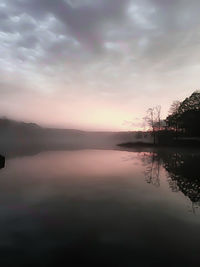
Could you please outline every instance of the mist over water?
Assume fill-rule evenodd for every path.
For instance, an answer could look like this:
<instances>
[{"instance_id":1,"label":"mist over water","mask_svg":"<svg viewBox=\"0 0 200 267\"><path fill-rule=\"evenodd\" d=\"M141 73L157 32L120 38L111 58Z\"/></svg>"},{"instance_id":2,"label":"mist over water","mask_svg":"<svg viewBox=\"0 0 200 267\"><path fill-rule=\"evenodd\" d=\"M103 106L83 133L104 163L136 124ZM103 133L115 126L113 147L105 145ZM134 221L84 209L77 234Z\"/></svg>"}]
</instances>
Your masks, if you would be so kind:
<instances>
[{"instance_id":1,"label":"mist over water","mask_svg":"<svg viewBox=\"0 0 200 267\"><path fill-rule=\"evenodd\" d=\"M0 247L0 262L2 266L29 266L53 266L60 265L63 261L66 266L198 266L200 255L199 243L200 239L200 214L199 210L200 194L199 167L193 168L200 156L197 152L189 151L178 152L174 151L141 152L108 150L87 150L41 152L35 155L7 158L5 168L0 170L0 199L1 203L0 218L0 232L1 236ZM186 168L190 165L190 170Z\"/></svg>"},{"instance_id":2,"label":"mist over water","mask_svg":"<svg viewBox=\"0 0 200 267\"><path fill-rule=\"evenodd\" d=\"M26 123L14 121L7 119L0 119L0 154L1 154L7 157L12 157L26 154L27 155L34 154L38 153L42 151L57 150L67 150L90 149L116 149L118 144L133 141L140 141L147 142L151 139L140 136L135 132L105 132L89 131L85 131L70 129L65 129L45 128L36 124L32 123Z\"/></svg>"}]
</instances>

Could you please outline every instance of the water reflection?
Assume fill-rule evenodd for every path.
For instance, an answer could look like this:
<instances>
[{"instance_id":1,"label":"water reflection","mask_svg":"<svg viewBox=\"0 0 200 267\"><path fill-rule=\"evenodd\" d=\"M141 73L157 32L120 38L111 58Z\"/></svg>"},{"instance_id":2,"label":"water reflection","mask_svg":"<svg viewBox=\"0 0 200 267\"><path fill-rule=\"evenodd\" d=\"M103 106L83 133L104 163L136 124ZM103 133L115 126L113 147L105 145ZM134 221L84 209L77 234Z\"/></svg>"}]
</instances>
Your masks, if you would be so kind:
<instances>
[{"instance_id":1,"label":"water reflection","mask_svg":"<svg viewBox=\"0 0 200 267\"><path fill-rule=\"evenodd\" d=\"M161 164L168 173L168 180L169 186L173 192L178 192L180 191L186 196L194 203L200 205L200 154L196 152L196 153L192 152L162 151L156 151L158 152L144 153L142 159L146 167L145 170L145 178L147 182L152 184L157 187L161 186L160 185L160 170Z\"/></svg>"},{"instance_id":2,"label":"water reflection","mask_svg":"<svg viewBox=\"0 0 200 267\"><path fill-rule=\"evenodd\" d=\"M145 178L146 182L152 184L157 187L161 186L160 185L160 173L161 161L157 154L155 153L144 153L142 159L142 160L146 167L145 172Z\"/></svg>"},{"instance_id":3,"label":"water reflection","mask_svg":"<svg viewBox=\"0 0 200 267\"><path fill-rule=\"evenodd\" d=\"M0 174L0 266L94 266L145 267L158 266L171 266L182 267L199 266L200 258L200 215L197 211L195 216L188 212L187 206L190 201L180 193L173 194L170 190L166 178L167 164L172 156L164 155L160 153L147 153L139 154L134 152L107 150L81 150L79 151L65 151L47 152L27 157L7 158L6 167ZM150 186L144 180L144 170L147 182L155 185L156 187ZM179 190L177 181L172 182L177 184L174 190Z\"/></svg>"}]
</instances>

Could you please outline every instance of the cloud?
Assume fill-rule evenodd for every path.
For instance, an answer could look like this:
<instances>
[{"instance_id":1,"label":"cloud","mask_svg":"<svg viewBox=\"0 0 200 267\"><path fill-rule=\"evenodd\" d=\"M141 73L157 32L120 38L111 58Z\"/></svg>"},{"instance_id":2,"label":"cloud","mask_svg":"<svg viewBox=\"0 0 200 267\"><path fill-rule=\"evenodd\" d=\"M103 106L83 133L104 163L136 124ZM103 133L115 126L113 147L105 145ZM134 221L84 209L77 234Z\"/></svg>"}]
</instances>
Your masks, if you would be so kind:
<instances>
[{"instance_id":1,"label":"cloud","mask_svg":"<svg viewBox=\"0 0 200 267\"><path fill-rule=\"evenodd\" d=\"M99 98L109 102L116 103L122 102L130 107L136 99L141 99L143 107L150 103L146 96L153 96L155 101L162 101L163 90L168 90L171 98L176 98L174 92L186 95L187 76L182 77L187 73L191 75L191 88L197 85L198 56L200 47L199 39L200 35L200 18L198 13L200 6L200 2L193 0L189 1L185 0L104 0L100 1L94 0L2 0L0 4L0 76L18 77L16 83L26 81L23 90L28 91L34 90L41 94L53 92L61 95L76 95ZM18 86L14 86L15 90L10 90L10 83L4 79L0 77L0 93L5 92L7 82L7 99L17 91ZM141 112L140 109L134 108L135 112Z\"/></svg>"},{"instance_id":2,"label":"cloud","mask_svg":"<svg viewBox=\"0 0 200 267\"><path fill-rule=\"evenodd\" d=\"M119 63L121 59L120 55L124 55L131 60L131 54L133 55L135 64L139 66L143 62L142 67L152 65L162 60L171 53L174 54L174 49L178 55L177 48L184 43L185 46L190 45L193 33L197 31L200 20L196 10L200 5L195 1L191 1L189 6L186 1L175 0L177 1L142 0L140 1L123 0L83 1L71 1L63 0L58 2L53 0L7 0L4 7L1 8L1 31L9 35L10 39L3 39L4 43L13 43L12 51L14 49L18 58L18 50L22 47L29 49L32 57L31 48L43 50L43 56L38 59L39 63L45 61L54 61L57 57L62 64L64 56L64 62L71 61L86 63L101 59L103 59L118 55ZM23 59L29 61L29 56ZM176 55L174 56L173 61L176 61Z\"/></svg>"},{"instance_id":3,"label":"cloud","mask_svg":"<svg viewBox=\"0 0 200 267\"><path fill-rule=\"evenodd\" d=\"M96 1L97 4L89 4L88 1L83 1L87 5L75 5L69 4L74 2L78 3L78 1L59 1L59 3L53 0L49 0L13 1L8 1L8 5L10 4L15 11L14 13L23 13L27 14L39 22L49 15L57 20L62 23L62 29L60 29L61 33L68 34L68 31L80 42L84 45L84 44L90 48L96 50L100 49L102 42L102 30L103 24L109 21L115 22L123 16L125 7L129 1L127 0L123 1L115 0L101 1L101 5Z\"/></svg>"}]
</instances>

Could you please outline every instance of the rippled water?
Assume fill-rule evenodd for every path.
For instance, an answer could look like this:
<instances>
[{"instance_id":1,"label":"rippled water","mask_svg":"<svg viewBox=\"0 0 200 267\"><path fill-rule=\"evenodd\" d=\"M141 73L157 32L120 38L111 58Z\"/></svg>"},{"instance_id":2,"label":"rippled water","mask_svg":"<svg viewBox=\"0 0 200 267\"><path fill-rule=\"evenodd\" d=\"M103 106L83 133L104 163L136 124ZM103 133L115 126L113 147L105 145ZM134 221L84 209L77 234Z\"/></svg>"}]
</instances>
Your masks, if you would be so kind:
<instances>
[{"instance_id":1,"label":"rippled water","mask_svg":"<svg viewBox=\"0 0 200 267\"><path fill-rule=\"evenodd\" d=\"M123 266L200 266L200 214L199 210L200 196L200 178L199 155L194 154L168 153L142 153L108 150L80 150L82 151L46 152L33 156L26 156L6 160L6 167L0 170L0 266Z\"/></svg>"}]
</instances>

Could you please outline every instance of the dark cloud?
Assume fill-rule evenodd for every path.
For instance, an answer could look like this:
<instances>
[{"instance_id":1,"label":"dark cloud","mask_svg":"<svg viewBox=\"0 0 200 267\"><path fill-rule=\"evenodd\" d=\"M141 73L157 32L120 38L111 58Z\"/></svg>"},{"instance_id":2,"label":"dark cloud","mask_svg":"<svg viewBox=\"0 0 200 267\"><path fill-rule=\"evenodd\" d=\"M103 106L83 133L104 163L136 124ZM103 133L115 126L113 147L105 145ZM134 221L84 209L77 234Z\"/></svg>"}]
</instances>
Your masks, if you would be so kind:
<instances>
[{"instance_id":1,"label":"dark cloud","mask_svg":"<svg viewBox=\"0 0 200 267\"><path fill-rule=\"evenodd\" d=\"M119 54L123 52L123 47L128 47L126 56L129 56L128 52L134 54L136 61L145 61L145 64L157 61L174 51L177 44L181 44L192 31L192 27L198 27L200 20L198 13L200 5L199 1L192 0L189 5L187 0L166 1L162 0L137 0L133 1L129 0L77 1L63 0L58 2L54 0L7 0L4 7L0 9L2 23L0 27L3 32L19 33L22 38L16 42L13 41L17 51L17 46L23 46L27 48L32 48L38 45L46 54L46 58L54 58L60 55L62 63L62 56L65 55L71 60L74 56L75 62L78 58L87 61L98 55L111 56L114 50Z\"/></svg>"},{"instance_id":2,"label":"dark cloud","mask_svg":"<svg viewBox=\"0 0 200 267\"><path fill-rule=\"evenodd\" d=\"M37 19L42 20L46 17L50 15L54 16L55 18L63 24L63 33L67 34L69 32L80 42L88 46L92 49L98 50L101 48L103 40L103 26L106 22L111 21L117 23L119 19L123 17L127 6L130 1L128 0L120 1L122 0L113 0L101 1L101 4L97 4L82 6L74 8L66 1L59 1L59 2L52 0L12 1L7 1L16 11L22 14L24 13L28 15L37 20ZM29 29L27 28L31 25L26 23L21 24L23 27Z\"/></svg>"}]
</instances>

